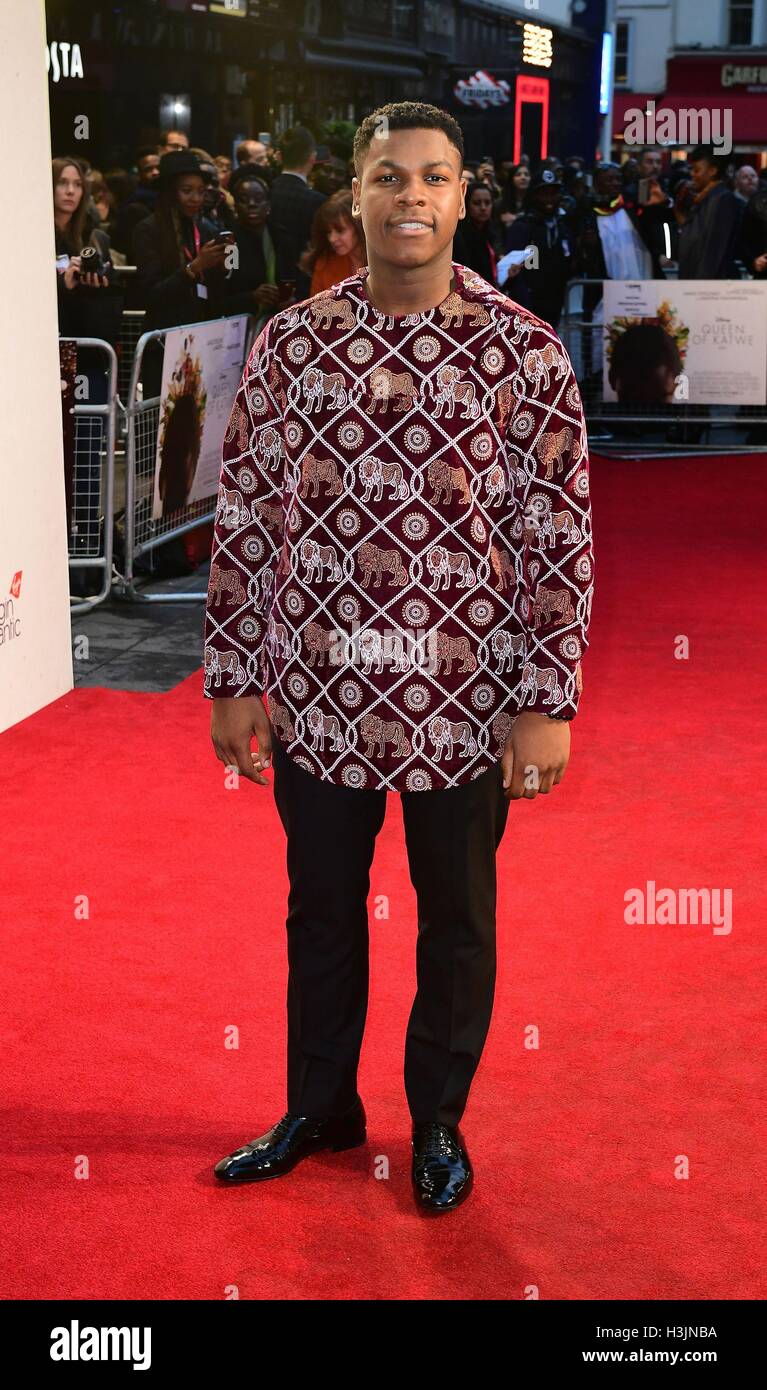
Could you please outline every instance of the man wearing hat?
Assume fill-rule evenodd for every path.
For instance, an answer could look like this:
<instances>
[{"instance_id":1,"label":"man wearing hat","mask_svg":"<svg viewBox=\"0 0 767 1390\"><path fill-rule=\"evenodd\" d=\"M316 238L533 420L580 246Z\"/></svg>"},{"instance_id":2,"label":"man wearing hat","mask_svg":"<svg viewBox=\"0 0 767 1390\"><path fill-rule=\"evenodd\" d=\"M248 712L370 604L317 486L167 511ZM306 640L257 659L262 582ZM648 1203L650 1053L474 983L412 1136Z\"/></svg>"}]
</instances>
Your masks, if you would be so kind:
<instances>
[{"instance_id":1,"label":"man wearing hat","mask_svg":"<svg viewBox=\"0 0 767 1390\"><path fill-rule=\"evenodd\" d=\"M530 249L529 255L507 290L515 300L556 329L562 311L566 286L571 273L572 250L567 220L560 203L563 188L556 171L544 166L532 177L526 209L506 231L506 251Z\"/></svg>"}]
</instances>

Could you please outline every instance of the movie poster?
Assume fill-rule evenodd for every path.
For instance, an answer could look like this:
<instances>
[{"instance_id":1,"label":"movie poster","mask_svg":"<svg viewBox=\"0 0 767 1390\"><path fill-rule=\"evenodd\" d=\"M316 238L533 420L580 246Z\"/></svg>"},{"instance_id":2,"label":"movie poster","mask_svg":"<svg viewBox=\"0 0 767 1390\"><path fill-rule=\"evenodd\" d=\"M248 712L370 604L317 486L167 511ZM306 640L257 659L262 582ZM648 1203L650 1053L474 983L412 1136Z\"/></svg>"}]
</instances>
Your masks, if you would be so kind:
<instances>
[{"instance_id":1,"label":"movie poster","mask_svg":"<svg viewBox=\"0 0 767 1390\"><path fill-rule=\"evenodd\" d=\"M168 331L165 338L160 415L156 451L152 519L166 518L194 502L216 495L220 474L223 438L243 370L248 319L246 315L203 322Z\"/></svg>"},{"instance_id":2,"label":"movie poster","mask_svg":"<svg viewBox=\"0 0 767 1390\"><path fill-rule=\"evenodd\" d=\"M72 544L72 523L75 447L75 419L74 415L77 362L77 340L60 338L59 342L63 448L65 483L65 498L68 542Z\"/></svg>"},{"instance_id":3,"label":"movie poster","mask_svg":"<svg viewBox=\"0 0 767 1390\"><path fill-rule=\"evenodd\" d=\"M604 400L631 406L702 404L732 407L764 404L767 400L767 283L746 280L708 281L610 281L604 281L604 341L603 384Z\"/></svg>"}]
</instances>

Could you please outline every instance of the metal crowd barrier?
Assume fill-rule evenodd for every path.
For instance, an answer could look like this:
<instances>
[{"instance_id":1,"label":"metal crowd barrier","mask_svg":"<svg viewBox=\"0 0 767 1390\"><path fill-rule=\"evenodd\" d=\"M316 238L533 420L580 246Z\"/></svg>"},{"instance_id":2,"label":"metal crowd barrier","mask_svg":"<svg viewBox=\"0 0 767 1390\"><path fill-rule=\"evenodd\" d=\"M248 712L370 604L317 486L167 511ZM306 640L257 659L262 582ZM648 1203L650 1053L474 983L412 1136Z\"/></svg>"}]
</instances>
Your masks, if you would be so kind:
<instances>
[{"instance_id":1,"label":"metal crowd barrier","mask_svg":"<svg viewBox=\"0 0 767 1390\"><path fill-rule=\"evenodd\" d=\"M114 482L117 394L117 355L110 344L97 338L65 338L64 341L75 341L78 350L93 349L104 354L107 373L107 401L103 404L84 402L74 404L74 449L72 483L72 503L68 547L70 575L77 568L102 570L102 581L99 591L80 600L70 595L70 612L75 613L89 611L109 595L112 578Z\"/></svg>"},{"instance_id":2,"label":"metal crowd barrier","mask_svg":"<svg viewBox=\"0 0 767 1390\"><path fill-rule=\"evenodd\" d=\"M142 309L123 309L118 344L118 392L123 410L129 395L136 346L144 330L146 311Z\"/></svg>"},{"instance_id":3,"label":"metal crowd barrier","mask_svg":"<svg viewBox=\"0 0 767 1390\"><path fill-rule=\"evenodd\" d=\"M146 350L151 343L164 343L166 333L177 330L173 327L141 334L136 346L125 408L127 431L126 464L125 551L123 569L115 581L117 594L123 599L145 602L186 602L205 601L207 591L179 591L159 593L140 592L136 586L135 562L139 557L148 555L159 546L215 518L217 494L189 503L180 509L160 518L152 518L157 440L161 405L161 396L144 397L142 372ZM243 364L247 359L255 334L255 319L250 317L245 342ZM155 365L158 371L161 367L162 359L159 353Z\"/></svg>"},{"instance_id":4,"label":"metal crowd barrier","mask_svg":"<svg viewBox=\"0 0 767 1390\"><path fill-rule=\"evenodd\" d=\"M633 405L605 400L603 390L603 356L604 328L601 311L603 280L575 279L568 282L559 333L571 358L581 394L590 443L604 454L673 454L683 452L762 452L767 444L767 406L694 405L683 401L669 404Z\"/></svg>"}]
</instances>

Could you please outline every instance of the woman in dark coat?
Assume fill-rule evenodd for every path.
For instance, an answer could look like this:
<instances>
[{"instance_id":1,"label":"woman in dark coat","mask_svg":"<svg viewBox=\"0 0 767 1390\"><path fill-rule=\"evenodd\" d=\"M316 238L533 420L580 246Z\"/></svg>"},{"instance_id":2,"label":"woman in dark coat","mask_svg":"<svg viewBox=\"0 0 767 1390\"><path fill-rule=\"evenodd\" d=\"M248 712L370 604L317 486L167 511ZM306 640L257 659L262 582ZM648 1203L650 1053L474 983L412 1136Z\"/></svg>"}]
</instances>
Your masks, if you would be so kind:
<instances>
[{"instance_id":1,"label":"woman in dark coat","mask_svg":"<svg viewBox=\"0 0 767 1390\"><path fill-rule=\"evenodd\" d=\"M452 259L470 268L492 285L497 286L496 269L500 251L498 235L493 222L493 191L488 185L478 181L471 181L468 186L465 199L466 215L458 224L453 243Z\"/></svg>"},{"instance_id":2,"label":"woman in dark coat","mask_svg":"<svg viewBox=\"0 0 767 1390\"><path fill-rule=\"evenodd\" d=\"M166 328L220 317L227 246L214 240L217 230L203 215L205 185L199 161L190 151L180 150L164 155L160 161L160 187L154 212L138 223L133 232L132 249L136 272L138 303L146 309L146 329Z\"/></svg>"},{"instance_id":3,"label":"woman in dark coat","mask_svg":"<svg viewBox=\"0 0 767 1390\"><path fill-rule=\"evenodd\" d=\"M234 233L238 252L237 264L228 277L224 289L226 315L248 313L255 317L257 333L278 306L279 294L276 277L276 246L269 218L270 209L269 188L263 167L253 164L240 165L229 180L237 220Z\"/></svg>"}]
</instances>

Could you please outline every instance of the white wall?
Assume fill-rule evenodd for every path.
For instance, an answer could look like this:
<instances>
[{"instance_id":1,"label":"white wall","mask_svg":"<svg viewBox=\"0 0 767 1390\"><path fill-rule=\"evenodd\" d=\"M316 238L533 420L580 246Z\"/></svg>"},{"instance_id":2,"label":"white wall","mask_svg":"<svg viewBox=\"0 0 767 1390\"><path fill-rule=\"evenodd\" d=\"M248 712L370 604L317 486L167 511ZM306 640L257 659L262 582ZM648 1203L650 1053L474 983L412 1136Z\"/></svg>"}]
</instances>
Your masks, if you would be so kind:
<instances>
[{"instance_id":1,"label":"white wall","mask_svg":"<svg viewBox=\"0 0 767 1390\"><path fill-rule=\"evenodd\" d=\"M45 54L44 0L25 0L21 5L4 0L0 4L0 128L4 133L4 159L7 213L13 212L13 226L7 221L0 335L0 637L0 730L11 726L72 688L67 552L53 218L52 209L50 132ZM9 595L13 576L22 571L19 598Z\"/></svg>"},{"instance_id":2,"label":"white wall","mask_svg":"<svg viewBox=\"0 0 767 1390\"><path fill-rule=\"evenodd\" d=\"M616 8L616 20L628 20L631 26L629 81L629 89L639 92L662 92L666 84L666 60L672 45L673 19L673 6L666 0L660 4L655 0L634 0L630 3L623 3L619 2ZM622 84L618 90L625 90Z\"/></svg>"},{"instance_id":3,"label":"white wall","mask_svg":"<svg viewBox=\"0 0 767 1390\"><path fill-rule=\"evenodd\" d=\"M523 0L494 0L495 3L534 24L549 22L566 26L572 22L571 13L571 0L539 0L534 4L525 4Z\"/></svg>"},{"instance_id":4,"label":"white wall","mask_svg":"<svg viewBox=\"0 0 767 1390\"><path fill-rule=\"evenodd\" d=\"M675 50L687 51L698 44L702 51L727 47L728 25L728 0L617 0L615 20L628 20L632 27L632 45L628 89L640 92L663 92L666 80L666 59ZM754 0L753 47L767 48L767 0Z\"/></svg>"}]
</instances>

